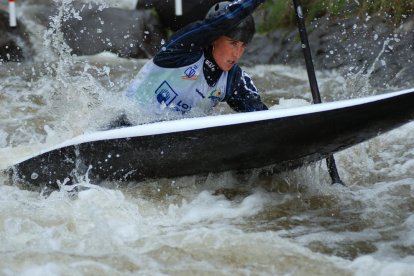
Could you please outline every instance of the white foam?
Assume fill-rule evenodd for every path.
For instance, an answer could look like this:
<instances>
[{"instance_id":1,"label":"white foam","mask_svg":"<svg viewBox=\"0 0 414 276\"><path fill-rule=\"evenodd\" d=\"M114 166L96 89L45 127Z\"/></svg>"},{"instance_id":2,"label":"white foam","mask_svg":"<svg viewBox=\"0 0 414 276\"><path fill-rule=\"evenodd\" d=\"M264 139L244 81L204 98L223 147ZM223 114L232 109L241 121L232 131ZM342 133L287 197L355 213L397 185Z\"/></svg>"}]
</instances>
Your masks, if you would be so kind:
<instances>
[{"instance_id":1,"label":"white foam","mask_svg":"<svg viewBox=\"0 0 414 276\"><path fill-rule=\"evenodd\" d=\"M361 256L363 257L356 258L349 267L355 270L355 275L360 276L383 276L412 275L414 267L414 257L408 257L402 260L397 261L385 260L380 260L375 258L371 256Z\"/></svg>"},{"instance_id":2,"label":"white foam","mask_svg":"<svg viewBox=\"0 0 414 276\"><path fill-rule=\"evenodd\" d=\"M204 221L216 221L222 219L241 218L251 216L256 214L263 209L265 203L259 194L253 194L243 199L239 204L228 200L222 196L214 196L209 192L205 191L200 193L190 204L184 204L181 208L182 216L181 214L180 223L194 223Z\"/></svg>"}]
</instances>

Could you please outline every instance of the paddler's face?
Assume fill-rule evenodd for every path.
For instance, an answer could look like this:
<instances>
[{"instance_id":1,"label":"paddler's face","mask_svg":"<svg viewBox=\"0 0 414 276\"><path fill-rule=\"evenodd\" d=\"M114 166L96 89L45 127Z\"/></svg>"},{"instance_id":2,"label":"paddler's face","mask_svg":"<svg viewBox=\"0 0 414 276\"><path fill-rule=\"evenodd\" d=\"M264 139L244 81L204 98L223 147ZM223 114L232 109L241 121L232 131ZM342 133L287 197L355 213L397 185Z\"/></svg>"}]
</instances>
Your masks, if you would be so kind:
<instances>
[{"instance_id":1,"label":"paddler's face","mask_svg":"<svg viewBox=\"0 0 414 276\"><path fill-rule=\"evenodd\" d=\"M229 71L238 61L242 56L244 52L247 45L244 42L238 41L226 36L222 36L213 42L212 54L215 61L222 71Z\"/></svg>"}]
</instances>

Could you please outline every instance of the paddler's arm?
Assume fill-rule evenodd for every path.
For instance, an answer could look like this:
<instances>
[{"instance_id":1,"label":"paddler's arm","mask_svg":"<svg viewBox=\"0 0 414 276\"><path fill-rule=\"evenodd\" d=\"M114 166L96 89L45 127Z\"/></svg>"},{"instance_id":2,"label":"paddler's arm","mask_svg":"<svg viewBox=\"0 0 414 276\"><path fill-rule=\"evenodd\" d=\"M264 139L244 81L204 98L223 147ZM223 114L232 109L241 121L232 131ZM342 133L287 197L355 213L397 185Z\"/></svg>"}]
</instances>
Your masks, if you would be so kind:
<instances>
[{"instance_id":1,"label":"paddler's arm","mask_svg":"<svg viewBox=\"0 0 414 276\"><path fill-rule=\"evenodd\" d=\"M226 95L224 99L230 107L234 110L238 112L251 112L256 111L267 110L268 108L261 100L260 96L257 89L249 75L244 71L236 64L229 72L230 75L228 79Z\"/></svg>"},{"instance_id":2,"label":"paddler's arm","mask_svg":"<svg viewBox=\"0 0 414 276\"><path fill-rule=\"evenodd\" d=\"M225 34L255 10L265 0L241 0L230 3L224 13L214 17L200 21L193 22L179 30L170 38L156 55L154 58L154 63L165 68L175 68L185 66L191 64L200 58L203 52L203 49L207 47L219 37Z\"/></svg>"}]
</instances>

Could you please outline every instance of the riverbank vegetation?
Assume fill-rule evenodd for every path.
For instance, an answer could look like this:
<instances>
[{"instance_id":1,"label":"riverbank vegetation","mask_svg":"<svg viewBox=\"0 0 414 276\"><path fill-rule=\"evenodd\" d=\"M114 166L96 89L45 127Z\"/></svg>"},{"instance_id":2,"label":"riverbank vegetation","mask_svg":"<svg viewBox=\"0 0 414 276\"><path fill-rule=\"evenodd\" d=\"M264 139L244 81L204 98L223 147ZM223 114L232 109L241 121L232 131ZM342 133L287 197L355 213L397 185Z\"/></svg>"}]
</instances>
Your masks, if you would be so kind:
<instances>
[{"instance_id":1,"label":"riverbank vegetation","mask_svg":"<svg viewBox=\"0 0 414 276\"><path fill-rule=\"evenodd\" d=\"M391 23L398 24L406 18L414 13L414 0L349 0L301 0L307 22L309 22L316 18L319 18L329 14L330 16L338 18L346 18L358 16L368 16L377 15L389 18ZM295 15L293 9L293 0L267 0L262 7L262 19L259 24L259 32L265 32L273 30L277 28L295 26Z\"/></svg>"}]
</instances>

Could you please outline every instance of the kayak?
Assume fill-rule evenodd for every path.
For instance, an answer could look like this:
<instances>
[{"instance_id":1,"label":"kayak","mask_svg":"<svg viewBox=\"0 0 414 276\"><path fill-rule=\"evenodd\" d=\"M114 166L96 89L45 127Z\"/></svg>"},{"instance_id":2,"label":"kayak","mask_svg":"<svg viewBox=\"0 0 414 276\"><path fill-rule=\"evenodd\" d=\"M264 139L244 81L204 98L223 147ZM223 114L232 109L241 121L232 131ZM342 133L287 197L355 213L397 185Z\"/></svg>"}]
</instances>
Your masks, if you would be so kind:
<instances>
[{"instance_id":1,"label":"kayak","mask_svg":"<svg viewBox=\"0 0 414 276\"><path fill-rule=\"evenodd\" d=\"M269 166L276 172L290 170L325 158L331 154L365 141L402 125L414 119L414 88L361 98L282 109L278 109L246 113L230 114L159 122L102 131L78 136L59 145L39 152L19 161L7 170L13 180L23 182L30 186L45 189L57 189L61 183L77 183L87 174L88 178L97 183L103 180L120 182L131 181L138 182L147 179L169 178L217 172L258 168Z\"/></svg>"}]
</instances>

